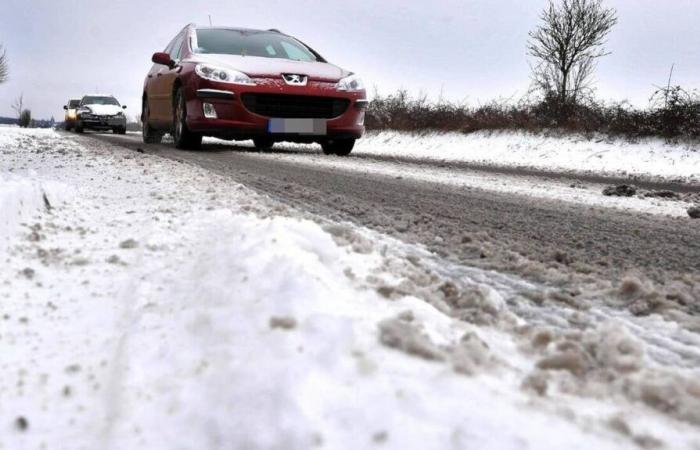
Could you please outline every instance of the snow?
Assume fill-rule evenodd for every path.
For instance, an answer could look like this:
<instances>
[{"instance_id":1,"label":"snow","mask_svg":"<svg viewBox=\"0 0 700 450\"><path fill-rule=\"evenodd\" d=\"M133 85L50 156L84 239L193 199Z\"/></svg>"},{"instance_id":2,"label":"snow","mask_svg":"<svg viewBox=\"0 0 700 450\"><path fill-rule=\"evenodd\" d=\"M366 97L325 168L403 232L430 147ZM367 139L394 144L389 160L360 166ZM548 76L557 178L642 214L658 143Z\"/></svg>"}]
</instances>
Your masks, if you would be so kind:
<instances>
[{"instance_id":1,"label":"snow","mask_svg":"<svg viewBox=\"0 0 700 450\"><path fill-rule=\"evenodd\" d=\"M517 292L537 287L503 274L452 265L417 247L350 225L317 219L258 195L247 188L193 166L48 131L0 128L0 195L4 224L0 231L0 345L0 449L142 449L472 448L636 448L640 441L656 439L671 448L698 448L700 436L692 411L698 405L691 381L698 378L698 361L674 368L673 359L698 345L697 334L676 330L683 342L664 343L653 330L673 331L673 325L657 317L632 319L619 312L613 324L600 306L588 314L528 304ZM590 377L534 369L541 356L549 356L575 338L549 325L572 323L574 313L580 322L591 322L583 337L603 358L591 359ZM668 398L681 408L665 411L642 394L652 389L639 381L653 377L661 390L676 385L680 394ZM639 368L632 374L619 372L614 345L606 347L602 339L643 350L634 356ZM535 329L551 329L553 343L540 353L530 343ZM531 375L543 376L551 389L543 397L522 386ZM396 338L414 341L406 345L388 345L387 327L402 331ZM667 365L662 369L646 351L653 341ZM621 384L598 385L608 370ZM411 351L418 344L430 352Z\"/></svg>"},{"instance_id":2,"label":"snow","mask_svg":"<svg viewBox=\"0 0 700 450\"><path fill-rule=\"evenodd\" d=\"M574 174L601 174L620 177L639 177L670 181L700 182L700 152L696 143L669 143L657 138L641 138L632 142L624 139L602 136L562 135L556 132L535 134L510 131L463 133L437 133L415 134L390 131L370 133L358 143L355 153L363 155L377 155L447 162L467 162L494 166L528 168L550 171L568 172Z\"/></svg>"}]
</instances>

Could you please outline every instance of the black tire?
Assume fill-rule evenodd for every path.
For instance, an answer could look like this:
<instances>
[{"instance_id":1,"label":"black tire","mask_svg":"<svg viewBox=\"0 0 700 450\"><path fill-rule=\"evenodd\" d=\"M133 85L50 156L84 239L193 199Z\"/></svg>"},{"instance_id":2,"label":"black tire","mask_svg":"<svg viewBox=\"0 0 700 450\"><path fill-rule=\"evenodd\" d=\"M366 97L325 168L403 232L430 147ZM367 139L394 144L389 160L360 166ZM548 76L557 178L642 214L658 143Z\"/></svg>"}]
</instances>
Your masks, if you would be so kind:
<instances>
[{"instance_id":1,"label":"black tire","mask_svg":"<svg viewBox=\"0 0 700 450\"><path fill-rule=\"evenodd\" d=\"M176 92L174 105L172 135L176 148L190 150L196 150L201 147L202 139L202 135L200 134L191 132L188 128L186 122L187 112L185 99L181 87Z\"/></svg>"},{"instance_id":2,"label":"black tire","mask_svg":"<svg viewBox=\"0 0 700 450\"><path fill-rule=\"evenodd\" d=\"M274 140L268 137L259 137L253 139L254 145L257 150L262 151L271 151L275 143Z\"/></svg>"},{"instance_id":3,"label":"black tire","mask_svg":"<svg viewBox=\"0 0 700 450\"><path fill-rule=\"evenodd\" d=\"M330 155L346 156L350 154L354 147L355 143L355 139L339 139L337 140L330 140L322 143L323 154Z\"/></svg>"},{"instance_id":4,"label":"black tire","mask_svg":"<svg viewBox=\"0 0 700 450\"><path fill-rule=\"evenodd\" d=\"M114 134L118 134L122 135L126 134L126 128L119 127L112 129L113 133Z\"/></svg>"},{"instance_id":5,"label":"black tire","mask_svg":"<svg viewBox=\"0 0 700 450\"><path fill-rule=\"evenodd\" d=\"M73 128L67 121L64 125L64 129L67 131L69 131Z\"/></svg>"},{"instance_id":6,"label":"black tire","mask_svg":"<svg viewBox=\"0 0 700 450\"><path fill-rule=\"evenodd\" d=\"M164 133L158 131L153 128L149 123L150 111L147 99L144 99L142 107L142 139L145 144L160 144L162 141Z\"/></svg>"},{"instance_id":7,"label":"black tire","mask_svg":"<svg viewBox=\"0 0 700 450\"><path fill-rule=\"evenodd\" d=\"M75 132L81 134L84 132L84 128L81 122L79 121L77 121L75 125Z\"/></svg>"}]
</instances>

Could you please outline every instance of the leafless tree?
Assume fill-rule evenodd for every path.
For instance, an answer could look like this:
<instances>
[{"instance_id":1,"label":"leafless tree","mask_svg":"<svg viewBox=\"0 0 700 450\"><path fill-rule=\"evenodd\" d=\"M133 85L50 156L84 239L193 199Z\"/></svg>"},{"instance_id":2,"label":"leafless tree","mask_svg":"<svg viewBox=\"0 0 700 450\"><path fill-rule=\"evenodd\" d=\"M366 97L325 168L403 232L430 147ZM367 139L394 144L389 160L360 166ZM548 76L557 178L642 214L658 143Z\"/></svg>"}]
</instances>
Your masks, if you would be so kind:
<instances>
[{"instance_id":1,"label":"leafless tree","mask_svg":"<svg viewBox=\"0 0 700 450\"><path fill-rule=\"evenodd\" d=\"M21 117L23 110L24 112L23 94L21 94L13 103L11 106L14 111L16 112L18 119Z\"/></svg>"},{"instance_id":2,"label":"leafless tree","mask_svg":"<svg viewBox=\"0 0 700 450\"><path fill-rule=\"evenodd\" d=\"M607 37L617 22L617 14L614 9L604 7L602 0L550 0L548 7L541 13L541 24L529 34L528 51L537 61L533 66L533 79L535 87L544 93L546 97L556 101L564 110L580 101L581 97L591 90L592 76L598 59L609 54L604 48Z\"/></svg>"},{"instance_id":3,"label":"leafless tree","mask_svg":"<svg viewBox=\"0 0 700 450\"><path fill-rule=\"evenodd\" d=\"M9 72L8 63L5 50L3 48L0 44L0 84L6 81L8 77Z\"/></svg>"}]
</instances>

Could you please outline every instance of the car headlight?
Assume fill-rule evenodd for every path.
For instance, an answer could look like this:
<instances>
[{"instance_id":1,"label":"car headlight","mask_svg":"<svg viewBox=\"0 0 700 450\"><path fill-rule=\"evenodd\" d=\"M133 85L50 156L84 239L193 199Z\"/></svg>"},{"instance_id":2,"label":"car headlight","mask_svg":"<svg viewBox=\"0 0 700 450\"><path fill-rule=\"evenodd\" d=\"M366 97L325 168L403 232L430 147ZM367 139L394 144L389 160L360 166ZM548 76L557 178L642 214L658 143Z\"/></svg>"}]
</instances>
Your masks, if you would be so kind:
<instances>
[{"instance_id":1,"label":"car headlight","mask_svg":"<svg viewBox=\"0 0 700 450\"><path fill-rule=\"evenodd\" d=\"M92 114L92 110L90 108L86 107L81 107L83 108L78 109L77 113L80 114Z\"/></svg>"},{"instance_id":2,"label":"car headlight","mask_svg":"<svg viewBox=\"0 0 700 450\"><path fill-rule=\"evenodd\" d=\"M124 117L124 113L120 111L120 112L117 113L116 116L117 117L119 118Z\"/></svg>"},{"instance_id":3,"label":"car headlight","mask_svg":"<svg viewBox=\"0 0 700 450\"><path fill-rule=\"evenodd\" d=\"M213 81L234 84L249 85L253 85L255 84L251 78L245 74L236 70L226 69L206 64L199 64L195 67L195 71L198 76L205 79Z\"/></svg>"},{"instance_id":4,"label":"car headlight","mask_svg":"<svg viewBox=\"0 0 700 450\"><path fill-rule=\"evenodd\" d=\"M356 75L351 75L342 79L337 83L336 88L342 91L360 91L365 90L365 86L360 77Z\"/></svg>"}]
</instances>

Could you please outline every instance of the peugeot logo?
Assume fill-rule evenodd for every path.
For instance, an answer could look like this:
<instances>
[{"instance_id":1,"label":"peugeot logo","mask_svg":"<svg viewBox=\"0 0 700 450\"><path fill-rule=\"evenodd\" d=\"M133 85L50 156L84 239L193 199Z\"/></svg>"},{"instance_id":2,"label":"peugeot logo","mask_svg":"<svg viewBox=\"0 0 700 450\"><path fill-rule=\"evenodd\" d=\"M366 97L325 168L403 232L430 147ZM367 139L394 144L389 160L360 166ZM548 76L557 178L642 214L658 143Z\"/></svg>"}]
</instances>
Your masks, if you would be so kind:
<instances>
[{"instance_id":1,"label":"peugeot logo","mask_svg":"<svg viewBox=\"0 0 700 450\"><path fill-rule=\"evenodd\" d=\"M308 77L304 75L294 74L283 74L283 78L285 82L289 85L303 86L307 85Z\"/></svg>"}]
</instances>

